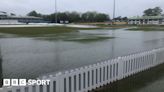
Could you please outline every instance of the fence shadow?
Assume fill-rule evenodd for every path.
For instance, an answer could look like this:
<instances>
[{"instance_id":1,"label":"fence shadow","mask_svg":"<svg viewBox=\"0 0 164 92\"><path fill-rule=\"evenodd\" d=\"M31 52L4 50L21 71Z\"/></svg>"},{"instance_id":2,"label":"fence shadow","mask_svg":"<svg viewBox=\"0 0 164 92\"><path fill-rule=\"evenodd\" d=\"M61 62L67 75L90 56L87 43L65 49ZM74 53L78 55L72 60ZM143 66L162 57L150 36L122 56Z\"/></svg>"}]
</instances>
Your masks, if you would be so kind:
<instances>
[{"instance_id":1,"label":"fence shadow","mask_svg":"<svg viewBox=\"0 0 164 92\"><path fill-rule=\"evenodd\" d=\"M3 78L2 65L2 60L3 62L2 58L1 49L0 47L0 87L4 86L3 85Z\"/></svg>"},{"instance_id":2,"label":"fence shadow","mask_svg":"<svg viewBox=\"0 0 164 92\"><path fill-rule=\"evenodd\" d=\"M154 68L150 69L147 71L142 72L133 76L131 76L122 80L112 83L106 86L100 88L93 91L91 92L135 92L140 89L144 88L146 86L159 80L163 80L164 78L164 64L161 65Z\"/></svg>"}]
</instances>

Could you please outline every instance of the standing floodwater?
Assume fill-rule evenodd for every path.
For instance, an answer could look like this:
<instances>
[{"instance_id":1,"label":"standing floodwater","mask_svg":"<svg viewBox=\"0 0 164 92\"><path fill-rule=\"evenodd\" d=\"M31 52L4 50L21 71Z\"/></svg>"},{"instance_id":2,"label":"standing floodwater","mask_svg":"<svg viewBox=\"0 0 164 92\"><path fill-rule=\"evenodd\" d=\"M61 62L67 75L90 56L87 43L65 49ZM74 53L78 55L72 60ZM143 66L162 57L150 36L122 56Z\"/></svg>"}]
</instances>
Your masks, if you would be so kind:
<instances>
[{"instance_id":1,"label":"standing floodwater","mask_svg":"<svg viewBox=\"0 0 164 92\"><path fill-rule=\"evenodd\" d=\"M155 48L163 47L164 45L164 32L160 31L154 32L143 32L135 31L137 32L127 31L123 30L125 29L121 29L119 30L115 30L113 34L112 35L112 30L99 30L91 31L93 30L75 32L69 33L65 33L58 35L50 35L46 37L23 38L16 37L14 38L1 38L0 41L0 46L2 59L2 69L3 77L6 78L35 78L42 75L59 71L61 71L78 67L103 61L112 58L116 57L130 54L152 49Z\"/></svg>"}]
</instances>

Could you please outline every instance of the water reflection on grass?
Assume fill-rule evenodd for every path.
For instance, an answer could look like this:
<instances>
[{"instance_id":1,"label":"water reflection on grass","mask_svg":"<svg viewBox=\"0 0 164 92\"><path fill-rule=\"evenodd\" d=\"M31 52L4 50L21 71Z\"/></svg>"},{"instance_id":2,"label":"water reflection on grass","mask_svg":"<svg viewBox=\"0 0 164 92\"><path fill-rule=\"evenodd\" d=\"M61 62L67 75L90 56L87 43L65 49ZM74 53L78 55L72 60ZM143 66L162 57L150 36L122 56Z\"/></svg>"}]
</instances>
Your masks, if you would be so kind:
<instances>
[{"instance_id":1,"label":"water reflection on grass","mask_svg":"<svg viewBox=\"0 0 164 92\"><path fill-rule=\"evenodd\" d=\"M164 64L149 70L130 77L114 83L110 84L109 85L94 91L92 92L164 92L161 90L164 90Z\"/></svg>"},{"instance_id":2,"label":"water reflection on grass","mask_svg":"<svg viewBox=\"0 0 164 92\"><path fill-rule=\"evenodd\" d=\"M108 37L99 36L95 37L91 37L81 38L69 39L65 41L69 41L82 42L88 42L101 41L109 39L112 39L114 37Z\"/></svg>"},{"instance_id":3,"label":"water reflection on grass","mask_svg":"<svg viewBox=\"0 0 164 92\"><path fill-rule=\"evenodd\" d=\"M111 37L108 35L100 35L94 34L80 33L71 33L67 34L62 34L58 35L60 34L52 35L51 36L49 35L50 36L40 37L35 38L41 40L56 41L64 41L79 42L85 43L89 42L93 42L106 40L114 38L115 37Z\"/></svg>"}]
</instances>

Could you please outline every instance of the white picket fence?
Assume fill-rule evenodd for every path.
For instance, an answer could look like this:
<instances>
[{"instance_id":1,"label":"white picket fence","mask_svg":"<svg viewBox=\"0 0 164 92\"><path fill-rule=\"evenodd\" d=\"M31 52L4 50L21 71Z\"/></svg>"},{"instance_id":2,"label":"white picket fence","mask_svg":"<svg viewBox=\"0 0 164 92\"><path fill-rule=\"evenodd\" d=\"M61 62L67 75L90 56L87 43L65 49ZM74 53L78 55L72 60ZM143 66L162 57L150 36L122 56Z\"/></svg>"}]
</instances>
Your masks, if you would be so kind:
<instances>
[{"instance_id":1,"label":"white picket fence","mask_svg":"<svg viewBox=\"0 0 164 92\"><path fill-rule=\"evenodd\" d=\"M164 48L159 48L161 49L155 49L151 51L148 51L141 53L131 55L117 58L112 60L109 60L104 62L75 69L70 71L66 71L65 73L59 73L55 75L44 76L42 79L50 79L51 81L50 85L46 86L36 86L16 87L9 87L5 88L5 87L1 89L1 92L87 92L100 87L118 80L120 80L127 77L156 66L160 64L164 63Z\"/></svg>"}]
</instances>

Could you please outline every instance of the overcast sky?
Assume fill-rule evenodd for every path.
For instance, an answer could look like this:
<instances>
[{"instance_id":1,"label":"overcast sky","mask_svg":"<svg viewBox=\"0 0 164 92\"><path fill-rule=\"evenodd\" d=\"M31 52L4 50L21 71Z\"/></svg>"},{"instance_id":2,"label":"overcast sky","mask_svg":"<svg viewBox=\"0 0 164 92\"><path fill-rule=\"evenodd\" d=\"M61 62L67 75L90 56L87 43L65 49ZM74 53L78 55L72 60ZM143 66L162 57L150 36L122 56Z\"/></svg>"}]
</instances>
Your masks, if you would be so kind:
<instances>
[{"instance_id":1,"label":"overcast sky","mask_svg":"<svg viewBox=\"0 0 164 92\"><path fill-rule=\"evenodd\" d=\"M44 14L48 14L53 13L55 9L54 10L55 4L55 0L0 0L0 11L4 11L11 12L15 13L19 15L24 15L29 12L33 10L35 10L39 12ZM112 16L113 2L113 0L57 0L58 10L59 11L76 11L81 12L92 11L96 11L110 14L110 16ZM116 0L116 16L133 16L142 15L143 10L144 10L148 8L152 8L158 6L160 6L163 10L164 8L164 0Z\"/></svg>"}]
</instances>

